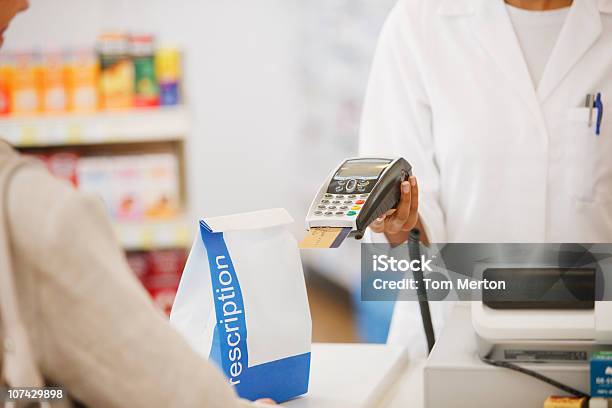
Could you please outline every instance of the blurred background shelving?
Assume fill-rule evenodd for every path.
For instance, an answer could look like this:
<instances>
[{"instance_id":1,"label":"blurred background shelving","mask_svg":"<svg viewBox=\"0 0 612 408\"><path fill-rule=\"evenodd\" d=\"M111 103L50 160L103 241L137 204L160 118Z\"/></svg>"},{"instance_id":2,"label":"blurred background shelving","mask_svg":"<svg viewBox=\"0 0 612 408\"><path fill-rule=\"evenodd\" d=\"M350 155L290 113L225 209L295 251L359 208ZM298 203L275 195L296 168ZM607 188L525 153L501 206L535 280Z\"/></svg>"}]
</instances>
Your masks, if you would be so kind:
<instances>
[{"instance_id":1,"label":"blurred background shelving","mask_svg":"<svg viewBox=\"0 0 612 408\"><path fill-rule=\"evenodd\" d=\"M71 113L8 117L0 118L0 134L14 146L25 152L39 156L48 153L63 152L67 149L71 152L101 154L112 156L137 153L142 155L167 151L176 153L176 158L180 169L184 169L183 157L184 141L189 130L189 116L184 106L176 106L153 109L137 109L114 112L100 112L85 114L77 114ZM120 241L126 250L186 248L191 244L191 230L184 214L180 213L168 220L115 220L115 230ZM185 185L178 177L177 185Z\"/></svg>"},{"instance_id":2,"label":"blurred background shelving","mask_svg":"<svg viewBox=\"0 0 612 408\"><path fill-rule=\"evenodd\" d=\"M130 265L158 307L167 313L171 308L192 236L189 218L189 204L186 177L185 147L192 124L181 86L181 52L175 48L158 48L154 35L123 32L101 33L89 46L52 50L20 49L0 54L0 135L20 151L44 163L51 173L82 191L98 196L104 203L112 222L118 241L124 248Z\"/></svg>"},{"instance_id":3,"label":"blurred background shelving","mask_svg":"<svg viewBox=\"0 0 612 408\"><path fill-rule=\"evenodd\" d=\"M183 141L189 130L189 118L187 110L184 106L176 106L153 109L133 109L121 111L104 111L92 113L64 113L29 115L19 115L0 118L0 134L13 145L20 148L85 145L137 143L165 141Z\"/></svg>"},{"instance_id":4,"label":"blurred background shelving","mask_svg":"<svg viewBox=\"0 0 612 408\"><path fill-rule=\"evenodd\" d=\"M134 55L147 57L147 40L152 36L158 49L175 50L164 57L168 61L179 59L178 103L168 106L132 106L110 110L97 107L94 111L7 113L2 99L4 71L0 68L0 135L27 153L43 158L56 172L65 173L67 167L86 174L84 190L103 191L119 239L128 254L128 261L161 309L169 310L179 275L195 233L198 218L275 207L286 207L296 220L293 230L297 240L303 236L303 221L312 196L332 167L342 158L356 154L361 107L377 38L386 15L397 0L239 0L228 2L205 0L127 0L30 0L31 8L12 23L0 56L2 61L23 63L24 52L44 63L54 62L63 51L81 56L86 65L93 55L96 64L100 64L100 33L110 42L123 33L136 34ZM385 339L392 305L359 301L359 243L349 240L343 248L335 251L303 251L302 256L307 276L315 341L381 341ZM149 167L146 159L153 156L174 163L175 182L176 210L172 216L158 208L147 216L144 210L118 211L117 194L105 194L104 180L125 177L114 185L130 186L136 183L125 180ZM58 99L51 80L46 86L51 107ZM70 171L63 177L75 178ZM76 166L66 164L76 159Z\"/></svg>"},{"instance_id":5,"label":"blurred background shelving","mask_svg":"<svg viewBox=\"0 0 612 408\"><path fill-rule=\"evenodd\" d=\"M167 221L129 222L116 222L114 227L119 240L126 251L183 248L188 248L192 243L193 238L192 233L192 229L184 218L176 218L178 219Z\"/></svg>"}]
</instances>

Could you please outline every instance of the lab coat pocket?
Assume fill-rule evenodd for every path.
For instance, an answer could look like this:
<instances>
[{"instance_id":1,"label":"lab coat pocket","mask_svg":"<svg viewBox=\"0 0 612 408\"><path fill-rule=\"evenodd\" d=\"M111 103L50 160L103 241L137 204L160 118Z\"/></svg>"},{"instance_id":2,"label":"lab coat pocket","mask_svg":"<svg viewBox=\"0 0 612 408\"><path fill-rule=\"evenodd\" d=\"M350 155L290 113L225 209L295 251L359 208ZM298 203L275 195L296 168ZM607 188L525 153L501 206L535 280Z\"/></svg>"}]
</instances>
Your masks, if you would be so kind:
<instances>
[{"instance_id":1,"label":"lab coat pocket","mask_svg":"<svg viewBox=\"0 0 612 408\"><path fill-rule=\"evenodd\" d=\"M597 194L597 187L603 171L601 157L603 153L601 149L608 144L604 139L603 135L597 136L595 132L595 126L597 111L593 112L592 122L589 127L590 117L590 109L583 107L569 109L567 115L567 126L563 131L567 140L565 154L568 175L567 180L567 187L572 195L580 201L595 201Z\"/></svg>"}]
</instances>

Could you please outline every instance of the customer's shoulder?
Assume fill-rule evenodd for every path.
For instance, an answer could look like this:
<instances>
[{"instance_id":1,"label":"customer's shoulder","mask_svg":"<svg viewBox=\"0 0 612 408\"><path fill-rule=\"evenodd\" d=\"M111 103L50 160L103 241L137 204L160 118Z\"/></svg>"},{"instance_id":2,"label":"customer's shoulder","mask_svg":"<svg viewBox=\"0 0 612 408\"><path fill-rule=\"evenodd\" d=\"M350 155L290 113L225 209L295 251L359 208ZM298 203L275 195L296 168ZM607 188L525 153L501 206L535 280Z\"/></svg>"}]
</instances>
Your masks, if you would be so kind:
<instances>
[{"instance_id":1,"label":"customer's shoulder","mask_svg":"<svg viewBox=\"0 0 612 408\"><path fill-rule=\"evenodd\" d=\"M31 161L20 167L14 174L7 188L8 211L12 222L21 224L36 223L40 229L48 220L61 214L65 217L69 218L80 213L86 213L98 204L90 195L78 192L71 184L52 175L48 171L43 165Z\"/></svg>"},{"instance_id":2,"label":"customer's shoulder","mask_svg":"<svg viewBox=\"0 0 612 408\"><path fill-rule=\"evenodd\" d=\"M8 187L8 212L12 238L16 240L16 244L27 248L39 246L41 250L51 247L52 242L58 240L74 239L79 236L85 231L93 231L101 229L107 229L106 213L103 205L98 197L77 191L71 184L55 177L48 172L44 166L29 165L21 168L15 174Z\"/></svg>"},{"instance_id":3,"label":"customer's shoulder","mask_svg":"<svg viewBox=\"0 0 612 408\"><path fill-rule=\"evenodd\" d=\"M53 200L53 198L71 194L74 190L68 183L51 175L43 165L32 160L28 160L21 166L15 172L8 187L9 196L18 198L21 200L29 200L21 203L25 205L32 204L41 205L42 203L35 203L30 201L39 198L47 198L42 202L49 205Z\"/></svg>"}]
</instances>

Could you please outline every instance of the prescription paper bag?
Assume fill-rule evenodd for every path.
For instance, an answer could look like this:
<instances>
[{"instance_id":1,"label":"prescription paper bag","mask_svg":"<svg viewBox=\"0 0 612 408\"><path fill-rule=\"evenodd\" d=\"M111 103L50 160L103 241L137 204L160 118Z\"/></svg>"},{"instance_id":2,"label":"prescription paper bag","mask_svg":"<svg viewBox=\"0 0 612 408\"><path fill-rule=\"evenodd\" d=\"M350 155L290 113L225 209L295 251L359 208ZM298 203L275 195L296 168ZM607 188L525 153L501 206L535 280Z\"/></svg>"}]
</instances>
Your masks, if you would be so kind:
<instances>
[{"instance_id":1,"label":"prescription paper bag","mask_svg":"<svg viewBox=\"0 0 612 408\"><path fill-rule=\"evenodd\" d=\"M200 220L199 230L184 270L169 321L183 334L194 349L217 364L241 397L253 400L265 397L281 402L306 393L308 389L310 365L311 320L302 267L297 243L286 227L294 221L284 208Z\"/></svg>"}]
</instances>

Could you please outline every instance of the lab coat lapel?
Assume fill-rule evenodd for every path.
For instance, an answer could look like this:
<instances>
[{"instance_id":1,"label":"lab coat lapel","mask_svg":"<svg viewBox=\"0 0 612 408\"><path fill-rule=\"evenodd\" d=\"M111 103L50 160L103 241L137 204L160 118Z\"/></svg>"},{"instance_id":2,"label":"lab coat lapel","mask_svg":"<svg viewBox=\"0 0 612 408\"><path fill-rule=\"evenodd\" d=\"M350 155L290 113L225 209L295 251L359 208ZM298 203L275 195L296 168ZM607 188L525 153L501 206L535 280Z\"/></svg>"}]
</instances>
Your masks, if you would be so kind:
<instances>
[{"instance_id":1,"label":"lab coat lapel","mask_svg":"<svg viewBox=\"0 0 612 408\"><path fill-rule=\"evenodd\" d=\"M538 89L539 98L543 102L550 96L570 71L593 45L602 34L602 25L597 0L574 0L565 24L545 70Z\"/></svg>"},{"instance_id":2,"label":"lab coat lapel","mask_svg":"<svg viewBox=\"0 0 612 408\"><path fill-rule=\"evenodd\" d=\"M486 52L494 59L499 67L512 83L512 88L516 90L524 100L530 110L535 115L541 130L545 130L541 107L522 51L503 0L480 0L472 21L473 31Z\"/></svg>"}]
</instances>

